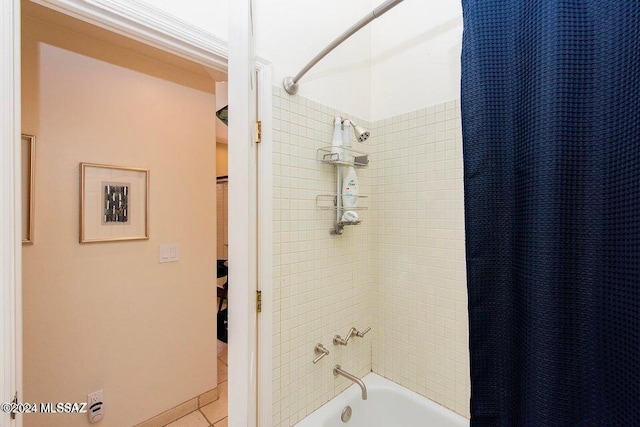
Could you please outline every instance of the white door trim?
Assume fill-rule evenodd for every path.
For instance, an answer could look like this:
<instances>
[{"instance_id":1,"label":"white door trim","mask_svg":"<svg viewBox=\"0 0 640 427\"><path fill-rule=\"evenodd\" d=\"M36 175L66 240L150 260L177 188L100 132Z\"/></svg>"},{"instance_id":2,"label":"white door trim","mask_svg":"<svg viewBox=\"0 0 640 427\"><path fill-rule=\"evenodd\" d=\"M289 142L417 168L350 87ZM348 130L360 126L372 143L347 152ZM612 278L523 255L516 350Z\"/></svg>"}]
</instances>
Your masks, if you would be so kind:
<instances>
[{"instance_id":1,"label":"white door trim","mask_svg":"<svg viewBox=\"0 0 640 427\"><path fill-rule=\"evenodd\" d=\"M245 301L249 310L236 310L232 304L228 312L229 330L229 345L228 349L229 373L228 407L230 427L256 427L257 359L257 325L256 302L257 276L257 217L251 214L257 211L256 183L257 179L255 168L257 164L255 135L256 105L254 94L256 82L253 61L253 49L250 12L250 0L235 0L229 2L229 36L230 46L229 69L228 97L229 107L229 196L228 200L229 218L228 225L230 233L238 239L235 244L230 240L228 251L230 263L229 270L229 301Z\"/></svg>"},{"instance_id":2,"label":"white door trim","mask_svg":"<svg viewBox=\"0 0 640 427\"><path fill-rule=\"evenodd\" d=\"M232 427L255 426L257 417L261 426L270 426L272 417L272 360L272 237L271 206L272 202L271 111L272 98L271 67L266 60L255 57L255 66L259 73L259 94L263 135L259 158L261 166L256 179L261 182L259 198L243 220L234 222L234 229L254 231L235 242L230 234L230 256L257 254L260 262L232 262L229 275L251 277L258 282L263 294L263 308L258 332L255 320L255 294L236 299L248 303L233 305L230 313L231 337L236 327L253 338L259 332L257 361L255 352L231 350L229 371L232 387L230 391L229 422ZM2 88L2 146L0 150L0 160L3 194L14 194L0 207L0 238L2 286L1 304L4 311L0 323L0 339L3 343L2 384L0 391L3 401L11 401L13 390L22 388L21 294L20 157L20 72L20 0L2 1L0 21L2 36L0 69ZM245 22L239 27L231 25L230 37L233 47L231 51L226 41L143 2L127 0L31 0L36 3L203 65L227 71L230 63L245 55L242 49L244 35L251 34L249 9L232 5L245 2L230 2L230 23ZM230 156L239 157L236 161L245 163L244 170L234 169L230 158L229 181L241 183L247 180L248 150L246 144L239 144L243 149L233 150L232 134L240 135L242 142L242 134L251 133L252 126L234 125L233 113L230 125ZM244 382L234 381L251 374L246 372L246 367L259 365L259 378ZM250 396L251 387L258 388L260 407L256 410L246 411L251 407L256 408L256 395ZM9 417L2 415L0 427L9 426ZM242 200L249 200L251 194L234 194ZM247 192L250 186L241 184L236 191ZM245 97L240 103L249 102L248 109L256 107ZM19 415L15 426L23 426ZM260 241L257 235L256 224L260 227ZM230 296L235 299L234 291L230 289ZM231 211L230 221L236 214Z\"/></svg>"},{"instance_id":3,"label":"white door trim","mask_svg":"<svg viewBox=\"0 0 640 427\"><path fill-rule=\"evenodd\" d=\"M247 233L248 244L245 248L229 246L229 258L246 262L246 268L239 272L233 270L234 262L230 263L230 276L235 283L242 283L242 287L230 286L229 295L230 300L238 299L248 301L249 313L233 311L233 304L229 313L230 340L229 353L230 381L229 398L229 426L234 427L270 427L272 423L272 262L273 258L272 231L272 88L271 65L253 54L251 0L230 2L230 65L229 74L238 77L229 83L230 126L229 141L229 171L238 171L234 178L230 176L229 184L230 194L240 189L248 197L234 198L235 205L229 202L230 215L229 228L239 233ZM262 121L262 142L256 146L254 118ZM262 311L257 318L251 314L257 309L255 291L262 290ZM246 396L257 394L259 399L247 403ZM258 71L256 80L253 72L246 72L254 68ZM259 96L257 104L254 91ZM232 120L239 120L237 127ZM239 341L231 341L240 336ZM251 355L247 361L245 355Z\"/></svg>"},{"instance_id":4,"label":"white door trim","mask_svg":"<svg viewBox=\"0 0 640 427\"><path fill-rule=\"evenodd\" d=\"M0 27L2 32L0 44L0 112L2 123L0 127L2 145L0 149L0 184L4 199L0 206L0 274L2 281L0 292L0 341L3 347L0 353L1 362L0 371L0 398L2 402L11 402L16 391L22 388L20 372L21 366L21 287L16 284L21 284L21 202L20 121L20 0L5 0L0 6ZM12 422L8 413L0 412L0 427L21 426L20 420Z\"/></svg>"}]
</instances>

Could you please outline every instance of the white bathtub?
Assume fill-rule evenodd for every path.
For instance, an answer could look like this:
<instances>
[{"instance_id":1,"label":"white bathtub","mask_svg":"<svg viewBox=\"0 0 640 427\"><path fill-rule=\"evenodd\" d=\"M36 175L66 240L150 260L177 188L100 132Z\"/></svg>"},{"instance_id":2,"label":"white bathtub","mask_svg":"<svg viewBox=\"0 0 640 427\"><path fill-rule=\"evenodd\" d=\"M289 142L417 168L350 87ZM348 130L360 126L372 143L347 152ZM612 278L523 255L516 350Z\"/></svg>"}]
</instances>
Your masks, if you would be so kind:
<instances>
[{"instance_id":1,"label":"white bathtub","mask_svg":"<svg viewBox=\"0 0 640 427\"><path fill-rule=\"evenodd\" d=\"M365 402L361 398L361 389L355 384L297 424L296 427L469 427L469 420L445 408L374 373L370 373L362 379L367 386L368 398ZM343 423L340 417L345 406L351 406L352 414L350 421Z\"/></svg>"}]
</instances>

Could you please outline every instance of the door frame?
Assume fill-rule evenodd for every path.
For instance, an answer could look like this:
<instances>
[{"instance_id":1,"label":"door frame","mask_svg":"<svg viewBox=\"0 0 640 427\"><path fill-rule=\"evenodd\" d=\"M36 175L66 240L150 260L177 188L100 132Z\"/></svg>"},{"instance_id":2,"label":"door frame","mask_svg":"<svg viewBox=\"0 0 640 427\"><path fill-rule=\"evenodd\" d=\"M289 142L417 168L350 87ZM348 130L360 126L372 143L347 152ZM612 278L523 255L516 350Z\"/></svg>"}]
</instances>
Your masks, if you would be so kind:
<instances>
[{"instance_id":1,"label":"door frame","mask_svg":"<svg viewBox=\"0 0 640 427\"><path fill-rule=\"evenodd\" d=\"M271 111L272 99L271 64L256 56L254 65L257 72L259 108L263 132L257 160L261 166L252 172L260 185L259 195L249 193L248 178L239 168L229 170L229 179L238 183L236 196L228 202L230 211L249 208L245 215L235 222L236 228L250 231L240 238L229 240L230 254L247 254L253 261L245 263L233 262L230 267L230 276L247 279L248 289L262 289L262 313L256 321L255 294L238 293L236 299L245 302L234 304L229 312L230 332L233 347L233 334L243 332L258 338L256 343L239 346L229 361L229 392L235 401L229 408L229 424L233 427L270 426L272 417L272 360L272 224L271 220L272 178L272 120ZM11 401L17 389L18 401L22 403L22 281L21 205L20 136L21 132L20 67L20 0L1 1L0 74L1 111L0 188L7 197L0 206L0 274L2 278L0 293L0 340L2 347L0 351L0 400L6 402ZM232 48L228 42L145 3L113 0L31 0L38 4L200 64L225 71L249 66L243 47L253 42L242 38L251 33L250 1L245 7L230 7L230 22L235 25L229 35ZM229 164L242 165L245 173L252 166L248 154L250 145L256 142L249 140L253 122L243 127L230 122ZM238 85L230 84L229 100L236 110L251 112L256 106L238 92L244 80L238 79ZM12 422L7 414L0 414L0 427L22 427L22 416ZM246 371L248 366L257 367L257 371ZM233 143L244 139L248 144ZM253 196L255 203L247 203ZM236 293L230 289L230 297ZM247 411L251 406L257 410Z\"/></svg>"},{"instance_id":2,"label":"door frame","mask_svg":"<svg viewBox=\"0 0 640 427\"><path fill-rule=\"evenodd\" d=\"M2 34L0 38L0 112L2 123L0 127L2 145L0 147L0 188L6 197L0 205L0 274L2 282L0 292L0 344L2 348L0 352L0 399L4 402L12 402L15 391L21 388L22 357L21 292L21 258L22 234L21 219L22 211L20 189L21 174L20 125L21 121L20 98L21 85L20 80L20 0L5 0L0 3L0 30ZM0 427L6 427L16 425L10 418L9 414L2 412L0 416Z\"/></svg>"}]
</instances>

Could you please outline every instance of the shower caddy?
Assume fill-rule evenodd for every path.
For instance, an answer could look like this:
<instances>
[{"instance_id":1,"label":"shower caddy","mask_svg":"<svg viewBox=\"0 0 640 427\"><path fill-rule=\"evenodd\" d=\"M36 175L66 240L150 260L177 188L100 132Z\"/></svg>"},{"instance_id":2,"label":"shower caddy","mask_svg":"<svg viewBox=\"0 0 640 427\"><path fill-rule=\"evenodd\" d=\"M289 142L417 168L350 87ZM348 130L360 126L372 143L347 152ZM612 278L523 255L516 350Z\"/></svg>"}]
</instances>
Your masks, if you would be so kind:
<instances>
[{"instance_id":1,"label":"shower caddy","mask_svg":"<svg viewBox=\"0 0 640 427\"><path fill-rule=\"evenodd\" d=\"M337 176L342 177L342 168L351 166L357 169L367 168L369 160L367 154L342 146L337 151L335 146L327 146L317 150L316 159L323 163L333 165L337 168ZM320 209L336 211L335 223L334 227L331 231L332 234L339 235L343 233L344 226L351 225L358 225L362 223L360 217L354 221L343 221L343 215L346 210L355 211L369 210L359 203L357 207L344 208L342 201L341 179L338 178L338 190L336 194L321 194L316 197L316 206ZM348 197L357 197L359 202L367 198L368 196L357 195Z\"/></svg>"}]
</instances>

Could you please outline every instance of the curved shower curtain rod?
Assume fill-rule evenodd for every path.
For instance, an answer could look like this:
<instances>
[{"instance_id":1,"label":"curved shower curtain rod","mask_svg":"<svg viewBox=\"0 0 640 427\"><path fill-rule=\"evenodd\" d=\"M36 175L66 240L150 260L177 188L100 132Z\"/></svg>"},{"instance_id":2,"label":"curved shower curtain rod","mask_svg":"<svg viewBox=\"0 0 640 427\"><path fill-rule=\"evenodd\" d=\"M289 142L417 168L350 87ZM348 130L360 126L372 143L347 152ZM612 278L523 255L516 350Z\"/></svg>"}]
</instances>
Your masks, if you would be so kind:
<instances>
[{"instance_id":1,"label":"curved shower curtain rod","mask_svg":"<svg viewBox=\"0 0 640 427\"><path fill-rule=\"evenodd\" d=\"M317 63L325 56L347 39L362 28L375 19L379 17L403 1L404 0L387 0L368 14L347 30L319 53L294 77L288 77L284 79L283 84L284 88L289 94L293 95L297 93L299 88L298 81Z\"/></svg>"}]
</instances>

